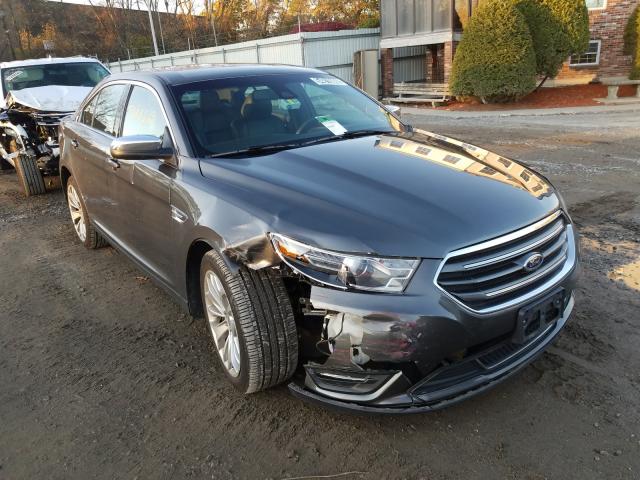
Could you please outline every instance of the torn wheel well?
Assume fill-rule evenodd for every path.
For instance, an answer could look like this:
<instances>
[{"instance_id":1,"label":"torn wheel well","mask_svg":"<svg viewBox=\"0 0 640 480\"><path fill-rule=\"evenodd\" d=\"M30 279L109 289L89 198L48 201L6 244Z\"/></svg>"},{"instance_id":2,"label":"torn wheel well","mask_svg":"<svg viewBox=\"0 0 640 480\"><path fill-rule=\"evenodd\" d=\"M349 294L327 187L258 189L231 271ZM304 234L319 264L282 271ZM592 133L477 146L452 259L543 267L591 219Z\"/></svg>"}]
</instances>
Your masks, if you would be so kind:
<instances>
[{"instance_id":1,"label":"torn wheel well","mask_svg":"<svg viewBox=\"0 0 640 480\"><path fill-rule=\"evenodd\" d=\"M68 179L72 176L70 172L66 167L62 167L60 173L62 187L65 195L66 197L66 187Z\"/></svg>"}]
</instances>

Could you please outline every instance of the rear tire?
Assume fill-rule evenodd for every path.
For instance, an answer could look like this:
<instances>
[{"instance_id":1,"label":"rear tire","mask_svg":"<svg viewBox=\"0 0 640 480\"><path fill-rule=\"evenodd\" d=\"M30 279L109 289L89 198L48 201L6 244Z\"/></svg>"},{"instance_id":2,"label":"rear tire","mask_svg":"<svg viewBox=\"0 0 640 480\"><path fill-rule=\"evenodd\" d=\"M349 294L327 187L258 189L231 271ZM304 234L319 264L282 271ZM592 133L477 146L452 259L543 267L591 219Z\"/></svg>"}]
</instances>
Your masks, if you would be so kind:
<instances>
[{"instance_id":1,"label":"rear tire","mask_svg":"<svg viewBox=\"0 0 640 480\"><path fill-rule=\"evenodd\" d=\"M251 393L261 391L284 382L292 376L297 366L298 358L298 344L297 331L292 307L282 279L270 270L256 271L241 267L237 273L232 273L217 252L210 251L201 259L200 282L204 315L225 373L230 382L243 393ZM232 343L237 338L240 360L232 361L235 351ZM227 344L224 340L225 321L228 327ZM213 300L217 291L220 301ZM229 353L225 362L225 350Z\"/></svg>"},{"instance_id":2,"label":"rear tire","mask_svg":"<svg viewBox=\"0 0 640 480\"><path fill-rule=\"evenodd\" d=\"M79 239L87 249L96 249L106 246L108 243L104 237L99 233L91 223L81 194L73 177L69 177L66 186L66 194L68 206L75 231Z\"/></svg>"},{"instance_id":3,"label":"rear tire","mask_svg":"<svg viewBox=\"0 0 640 480\"><path fill-rule=\"evenodd\" d=\"M44 194L46 189L43 177L37 165L37 162L35 157L22 154L15 158L15 168L18 176L23 187L23 191L27 197L37 195Z\"/></svg>"}]
</instances>

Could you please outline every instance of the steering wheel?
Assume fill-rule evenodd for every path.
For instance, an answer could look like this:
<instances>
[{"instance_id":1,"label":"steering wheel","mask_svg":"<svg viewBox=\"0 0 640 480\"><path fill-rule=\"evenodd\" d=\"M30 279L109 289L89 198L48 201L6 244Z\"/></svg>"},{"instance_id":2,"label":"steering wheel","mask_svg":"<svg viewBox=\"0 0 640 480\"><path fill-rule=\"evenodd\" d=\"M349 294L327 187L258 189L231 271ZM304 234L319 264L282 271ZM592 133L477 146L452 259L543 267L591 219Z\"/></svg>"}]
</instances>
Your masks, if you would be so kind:
<instances>
[{"instance_id":1,"label":"steering wheel","mask_svg":"<svg viewBox=\"0 0 640 480\"><path fill-rule=\"evenodd\" d=\"M310 130L312 129L310 128L313 124L314 122L318 125L314 125L314 128L319 128L322 124L314 117L312 117L303 122L299 128L297 129L296 134L300 134L305 133Z\"/></svg>"}]
</instances>

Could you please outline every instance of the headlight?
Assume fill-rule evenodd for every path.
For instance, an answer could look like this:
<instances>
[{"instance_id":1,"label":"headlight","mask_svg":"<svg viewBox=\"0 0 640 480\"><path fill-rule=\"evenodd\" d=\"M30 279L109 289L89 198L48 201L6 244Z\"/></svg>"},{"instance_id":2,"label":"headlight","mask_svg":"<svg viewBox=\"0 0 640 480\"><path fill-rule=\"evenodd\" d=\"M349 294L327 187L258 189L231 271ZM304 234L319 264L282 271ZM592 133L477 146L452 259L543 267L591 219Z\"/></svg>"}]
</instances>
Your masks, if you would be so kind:
<instances>
[{"instance_id":1,"label":"headlight","mask_svg":"<svg viewBox=\"0 0 640 480\"><path fill-rule=\"evenodd\" d=\"M285 263L298 272L318 282L344 289L351 288L360 290L390 293L399 293L404 291L421 260L417 259L380 258L375 257L357 256L324 250L312 247L279 234L271 233L271 240L276 252Z\"/></svg>"}]
</instances>

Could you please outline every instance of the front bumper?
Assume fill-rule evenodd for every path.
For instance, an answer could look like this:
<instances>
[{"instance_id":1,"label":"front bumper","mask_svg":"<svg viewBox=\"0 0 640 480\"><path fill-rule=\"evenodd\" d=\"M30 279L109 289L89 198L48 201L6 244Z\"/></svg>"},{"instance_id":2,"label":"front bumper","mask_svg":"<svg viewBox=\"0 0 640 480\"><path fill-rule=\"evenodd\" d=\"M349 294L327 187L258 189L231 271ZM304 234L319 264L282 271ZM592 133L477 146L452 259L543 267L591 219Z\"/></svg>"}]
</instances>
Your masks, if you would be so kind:
<instances>
[{"instance_id":1,"label":"front bumper","mask_svg":"<svg viewBox=\"0 0 640 480\"><path fill-rule=\"evenodd\" d=\"M421 381L408 389L405 393L397 394L389 398L378 397L377 401L362 402L352 397L347 400L345 394L340 398L327 396L327 392L317 388L311 389L293 382L289 384L290 391L299 398L339 410L364 413L395 414L420 413L438 410L461 402L489 389L513 375L535 360L557 336L568 320L574 305L573 294L569 299L562 316L538 337L517 350L508 342L503 342L458 363L440 368ZM397 381L403 378L394 374L390 379ZM386 389L393 388L393 384L389 384Z\"/></svg>"},{"instance_id":2,"label":"front bumper","mask_svg":"<svg viewBox=\"0 0 640 480\"><path fill-rule=\"evenodd\" d=\"M465 307L433 287L433 279L441 262L424 259L405 294L397 296L348 292L313 286L310 299L314 308L326 312L328 337L333 340L331 354L324 364L307 363L305 380L297 379L289 385L291 392L298 397L330 407L359 412L396 413L414 413L435 410L457 403L488 389L512 375L537 358L562 330L572 311L574 303L573 291L579 267L577 256L577 238L570 238L570 266L563 274L522 301L488 313L478 313ZM519 314L529 306L547 298L555 298L560 316L523 342L516 334Z\"/></svg>"}]
</instances>

